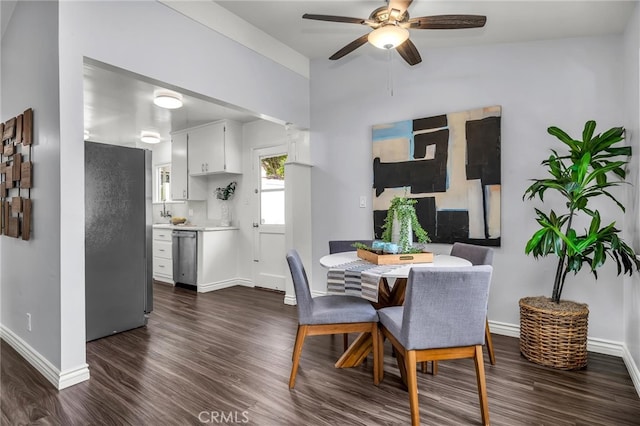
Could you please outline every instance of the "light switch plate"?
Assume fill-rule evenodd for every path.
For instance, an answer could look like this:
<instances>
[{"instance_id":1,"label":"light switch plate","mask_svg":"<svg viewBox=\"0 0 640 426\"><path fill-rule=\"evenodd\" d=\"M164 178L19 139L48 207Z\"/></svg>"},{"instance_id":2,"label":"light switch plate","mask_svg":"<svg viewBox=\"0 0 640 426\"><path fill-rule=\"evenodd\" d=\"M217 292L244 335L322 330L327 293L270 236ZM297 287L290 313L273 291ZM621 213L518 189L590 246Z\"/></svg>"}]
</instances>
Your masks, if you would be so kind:
<instances>
[{"instance_id":1,"label":"light switch plate","mask_svg":"<svg viewBox=\"0 0 640 426\"><path fill-rule=\"evenodd\" d=\"M359 205L360 208L366 208L366 196L360 196Z\"/></svg>"}]
</instances>

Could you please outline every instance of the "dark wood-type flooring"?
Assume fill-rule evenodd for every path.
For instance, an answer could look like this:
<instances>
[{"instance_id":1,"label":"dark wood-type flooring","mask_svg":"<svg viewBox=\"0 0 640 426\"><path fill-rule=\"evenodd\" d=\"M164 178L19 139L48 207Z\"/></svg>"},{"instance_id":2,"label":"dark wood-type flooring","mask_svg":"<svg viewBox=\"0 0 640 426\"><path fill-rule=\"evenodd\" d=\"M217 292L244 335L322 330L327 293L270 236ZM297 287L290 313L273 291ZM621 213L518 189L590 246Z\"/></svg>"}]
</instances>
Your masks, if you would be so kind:
<instances>
[{"instance_id":1,"label":"dark wood-type flooring","mask_svg":"<svg viewBox=\"0 0 640 426\"><path fill-rule=\"evenodd\" d=\"M255 289L237 287L204 294L160 284L155 284L155 305L148 326L87 343L87 358L92 379L61 391L56 390L3 341L1 347L1 425L41 424L62 425L168 425L203 424L304 425L402 425L410 423L409 405L388 341L385 353L385 379L379 387L372 385L372 359L357 368L337 369L332 366L342 352L342 336L320 336L308 338L304 346L295 390L288 390L292 348L296 329L296 307L283 305L283 294ZM497 365L491 366L485 358L490 413L492 425L640 425L640 401L621 359L598 354L589 354L589 367L577 372L562 372L528 363L518 352L518 339L494 335ZM480 425L480 415L472 360L440 362L438 376L418 374L421 422L425 425Z\"/></svg>"}]
</instances>

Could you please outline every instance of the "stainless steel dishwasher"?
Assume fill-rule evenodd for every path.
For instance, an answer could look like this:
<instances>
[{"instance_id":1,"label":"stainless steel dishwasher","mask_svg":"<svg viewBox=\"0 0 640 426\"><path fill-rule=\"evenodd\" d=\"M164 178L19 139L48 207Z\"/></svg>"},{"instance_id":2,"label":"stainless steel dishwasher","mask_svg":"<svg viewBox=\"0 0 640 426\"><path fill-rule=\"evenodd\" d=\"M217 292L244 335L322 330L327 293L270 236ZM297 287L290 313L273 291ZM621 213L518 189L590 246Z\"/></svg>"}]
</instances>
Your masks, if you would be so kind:
<instances>
[{"instance_id":1,"label":"stainless steel dishwasher","mask_svg":"<svg viewBox=\"0 0 640 426\"><path fill-rule=\"evenodd\" d=\"M172 233L172 248L173 270L173 279L176 283L180 283L195 286L197 285L197 231L192 231L174 230Z\"/></svg>"}]
</instances>

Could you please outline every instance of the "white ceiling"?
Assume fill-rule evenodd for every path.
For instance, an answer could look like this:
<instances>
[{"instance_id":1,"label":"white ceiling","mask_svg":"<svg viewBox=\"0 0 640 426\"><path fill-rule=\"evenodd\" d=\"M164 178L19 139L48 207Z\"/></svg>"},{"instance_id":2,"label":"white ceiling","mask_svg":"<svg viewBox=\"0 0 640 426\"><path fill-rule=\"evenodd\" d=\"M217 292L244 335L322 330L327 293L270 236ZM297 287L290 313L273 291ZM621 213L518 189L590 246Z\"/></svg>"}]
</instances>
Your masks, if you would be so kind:
<instances>
[{"instance_id":1,"label":"white ceiling","mask_svg":"<svg viewBox=\"0 0 640 426\"><path fill-rule=\"evenodd\" d=\"M138 141L142 130L158 131L164 140L169 140L169 132L224 118L245 122L259 119L254 115L230 105L221 105L214 100L100 63L85 63L84 80L84 97L85 127L90 133L89 141L133 145ZM412 17L440 14L481 14L487 16L487 25L481 29L457 30L411 30L411 38L424 58L428 57L428 48L464 45L517 42L559 38L622 33L636 1L446 1L416 0L408 10ZM217 1L215 2L239 17L309 58L326 58L345 45L368 31L367 26L307 20L300 17L305 13L336 15L365 18L377 7L384 5L384 1L342 1L336 0L314 1ZM152 105L153 90L166 87L184 94L184 107L176 110L166 110ZM365 45L349 55L374 55L382 53L371 46Z\"/></svg>"},{"instance_id":2,"label":"white ceiling","mask_svg":"<svg viewBox=\"0 0 640 426\"><path fill-rule=\"evenodd\" d=\"M515 42L622 33L636 1L521 1L517 0L505 1L459 1L455 0L443 1L415 0L408 9L411 17L447 14L475 14L488 16L485 28L454 30L410 30L412 40L424 58L425 50L431 47L439 47ZM363 25L306 20L301 18L304 13L335 15L366 19L373 10L387 3L380 0L343 1L339 0L309 1L305 0L289 1L237 1L215 1L218 4L309 58L326 58L353 40L370 31L369 27ZM366 45L350 54L380 54L373 46Z\"/></svg>"},{"instance_id":3,"label":"white ceiling","mask_svg":"<svg viewBox=\"0 0 640 426\"><path fill-rule=\"evenodd\" d=\"M152 131L160 134L162 141L170 140L169 132L225 118L243 122L257 120L255 116L239 109L226 107L212 100L160 82L97 62L89 61L84 64L84 125L89 134L90 141L132 146L139 142L141 131ZM184 104L182 108L170 110L153 105L153 94L156 89L172 89L182 94Z\"/></svg>"}]
</instances>

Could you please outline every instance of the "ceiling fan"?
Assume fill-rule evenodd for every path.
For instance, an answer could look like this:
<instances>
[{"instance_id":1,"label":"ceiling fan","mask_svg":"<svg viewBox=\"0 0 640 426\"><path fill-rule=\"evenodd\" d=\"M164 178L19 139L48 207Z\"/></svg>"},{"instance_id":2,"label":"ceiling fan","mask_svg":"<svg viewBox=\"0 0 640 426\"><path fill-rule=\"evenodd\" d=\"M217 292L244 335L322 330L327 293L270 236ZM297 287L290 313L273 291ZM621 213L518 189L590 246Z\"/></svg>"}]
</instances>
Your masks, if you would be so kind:
<instances>
[{"instance_id":1,"label":"ceiling fan","mask_svg":"<svg viewBox=\"0 0 640 426\"><path fill-rule=\"evenodd\" d=\"M368 26L374 30L347 44L328 59L333 60L339 59L368 42L379 48L389 50L395 48L403 59L410 65L416 65L422 61L415 45L409 38L409 29L459 29L484 27L486 20L486 16L478 15L442 15L411 18L407 10L413 0L388 0L388 6L383 6L374 10L367 19L328 15L305 14L301 17L306 19L335 22L359 24Z\"/></svg>"}]
</instances>

